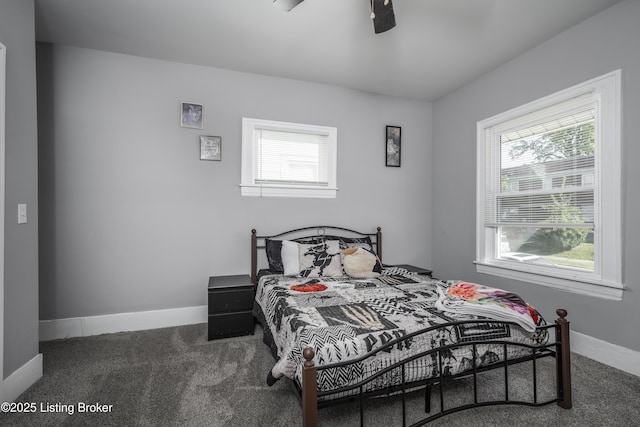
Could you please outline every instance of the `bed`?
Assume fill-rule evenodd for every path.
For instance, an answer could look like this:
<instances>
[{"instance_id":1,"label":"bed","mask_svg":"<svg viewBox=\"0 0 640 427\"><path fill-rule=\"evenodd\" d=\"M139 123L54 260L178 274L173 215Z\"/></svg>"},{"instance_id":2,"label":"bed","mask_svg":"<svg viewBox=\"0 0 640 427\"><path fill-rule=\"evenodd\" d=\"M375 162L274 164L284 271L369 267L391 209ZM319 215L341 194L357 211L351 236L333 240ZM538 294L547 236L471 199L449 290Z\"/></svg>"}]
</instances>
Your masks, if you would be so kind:
<instances>
[{"instance_id":1,"label":"bed","mask_svg":"<svg viewBox=\"0 0 640 427\"><path fill-rule=\"evenodd\" d=\"M502 300L488 307L499 307L498 311L476 315L465 310L469 307L476 308L478 304L467 304L460 310L460 293L477 295L491 288L459 281L442 281L401 268L382 264L382 235L380 226L372 234L331 226L314 226L296 229L273 235L258 235L255 229L251 233L251 278L256 287L254 315L263 326L264 338L276 361L266 378L269 385L285 378L293 382L301 398L304 426L316 426L318 421L318 408L356 400L360 402L360 424L364 419L362 400L371 397L402 395L402 424L405 425L405 394L421 391L425 394L425 415L417 426L456 411L474 407L504 403L538 406L556 402L563 408L571 408L569 330L565 309L557 309L558 319L551 325L531 307L515 295L492 289ZM510 397L508 389L510 366L527 362L533 364L532 399L526 401ZM444 404L444 386L449 379L472 376L474 387L473 402L451 407ZM504 399L481 400L476 391L479 373L496 369L504 370L505 388ZM542 399L537 396L537 360L554 356L556 390L552 398ZM357 250L375 255L371 272L353 277L346 273L347 259L345 254ZM440 411L431 409L431 394L436 388L439 393ZM268 268L257 270L261 253L266 257ZM508 308L504 314L504 300L518 309Z\"/></svg>"}]
</instances>

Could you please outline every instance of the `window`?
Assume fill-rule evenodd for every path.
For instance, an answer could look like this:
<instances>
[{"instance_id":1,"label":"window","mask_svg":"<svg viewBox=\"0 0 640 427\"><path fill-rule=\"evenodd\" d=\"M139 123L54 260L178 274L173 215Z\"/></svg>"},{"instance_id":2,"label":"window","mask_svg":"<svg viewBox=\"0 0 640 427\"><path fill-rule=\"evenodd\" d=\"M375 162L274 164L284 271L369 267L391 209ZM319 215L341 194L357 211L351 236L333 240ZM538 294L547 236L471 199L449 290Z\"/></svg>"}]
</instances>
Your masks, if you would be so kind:
<instances>
[{"instance_id":1,"label":"window","mask_svg":"<svg viewBox=\"0 0 640 427\"><path fill-rule=\"evenodd\" d=\"M620 72L616 71L478 123L477 212L477 271L605 298L620 299L622 295L621 260L621 200L620 83Z\"/></svg>"},{"instance_id":2,"label":"window","mask_svg":"<svg viewBox=\"0 0 640 427\"><path fill-rule=\"evenodd\" d=\"M242 143L242 165L241 194L245 196L274 197L306 197L335 198L337 190L336 184L337 128L319 126L243 118Z\"/></svg>"}]
</instances>

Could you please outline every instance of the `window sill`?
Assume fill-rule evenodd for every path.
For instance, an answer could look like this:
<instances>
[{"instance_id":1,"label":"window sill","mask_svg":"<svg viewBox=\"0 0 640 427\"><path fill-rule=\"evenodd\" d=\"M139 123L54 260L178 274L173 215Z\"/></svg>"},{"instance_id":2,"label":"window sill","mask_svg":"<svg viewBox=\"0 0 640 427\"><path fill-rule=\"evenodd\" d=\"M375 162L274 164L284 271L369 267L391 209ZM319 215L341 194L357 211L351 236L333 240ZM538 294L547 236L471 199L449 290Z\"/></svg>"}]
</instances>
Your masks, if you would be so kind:
<instances>
[{"instance_id":1,"label":"window sill","mask_svg":"<svg viewBox=\"0 0 640 427\"><path fill-rule=\"evenodd\" d=\"M336 198L338 189L334 188L322 187L324 188L298 186L294 187L280 186L267 186L245 185L241 184L241 196L258 197L282 197L305 198Z\"/></svg>"},{"instance_id":2,"label":"window sill","mask_svg":"<svg viewBox=\"0 0 640 427\"><path fill-rule=\"evenodd\" d=\"M562 290L565 291L590 296L613 300L622 300L624 285L601 280L592 280L581 277L563 277L541 274L539 271L535 273L513 268L507 265L480 262L476 261L476 271L480 273L513 279Z\"/></svg>"}]
</instances>

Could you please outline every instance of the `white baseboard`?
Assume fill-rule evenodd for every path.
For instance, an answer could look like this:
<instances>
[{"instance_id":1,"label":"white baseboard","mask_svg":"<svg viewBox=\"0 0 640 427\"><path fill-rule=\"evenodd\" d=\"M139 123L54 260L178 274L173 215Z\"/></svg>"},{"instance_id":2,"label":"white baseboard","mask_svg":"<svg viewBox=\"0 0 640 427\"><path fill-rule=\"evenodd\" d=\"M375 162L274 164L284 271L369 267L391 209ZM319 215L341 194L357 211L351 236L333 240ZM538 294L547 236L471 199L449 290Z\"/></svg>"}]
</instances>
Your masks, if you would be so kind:
<instances>
[{"instance_id":1,"label":"white baseboard","mask_svg":"<svg viewBox=\"0 0 640 427\"><path fill-rule=\"evenodd\" d=\"M586 335L573 331L570 337L571 351L602 363L635 375L640 377L640 352L623 347Z\"/></svg>"},{"instance_id":2,"label":"white baseboard","mask_svg":"<svg viewBox=\"0 0 640 427\"><path fill-rule=\"evenodd\" d=\"M96 335L107 333L142 330L193 324L207 323L207 306L198 306L181 308L85 317L40 321L39 325L40 335L40 341ZM640 376L640 352L629 349L586 335L571 331L571 350L576 353L629 373Z\"/></svg>"},{"instance_id":3,"label":"white baseboard","mask_svg":"<svg viewBox=\"0 0 640 427\"><path fill-rule=\"evenodd\" d=\"M50 320L40 320L39 325L40 342L58 339L96 335L108 333L143 330L194 324L207 322L207 306L190 307L118 314Z\"/></svg>"},{"instance_id":4,"label":"white baseboard","mask_svg":"<svg viewBox=\"0 0 640 427\"><path fill-rule=\"evenodd\" d=\"M43 374L43 359L42 354L38 354L13 373L2 382L0 392L0 402L12 402L37 381Z\"/></svg>"}]
</instances>

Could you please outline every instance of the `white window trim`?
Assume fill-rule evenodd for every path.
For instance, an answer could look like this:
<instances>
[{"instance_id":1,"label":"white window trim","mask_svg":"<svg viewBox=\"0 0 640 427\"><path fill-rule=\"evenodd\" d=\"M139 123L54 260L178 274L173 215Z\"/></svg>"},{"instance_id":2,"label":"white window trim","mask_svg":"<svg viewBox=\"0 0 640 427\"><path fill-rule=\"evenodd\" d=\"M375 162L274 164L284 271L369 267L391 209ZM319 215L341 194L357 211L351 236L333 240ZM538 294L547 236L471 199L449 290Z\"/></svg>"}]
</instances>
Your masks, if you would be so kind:
<instances>
[{"instance_id":1,"label":"white window trim","mask_svg":"<svg viewBox=\"0 0 640 427\"><path fill-rule=\"evenodd\" d=\"M624 287L622 280L621 183L621 71L617 70L578 85L481 121L477 125L477 141L476 259L475 263L477 272L528 282L576 293L610 299L621 300ZM597 95L597 101L600 112L599 141L606 141L606 149L602 149L602 144L596 144L596 155L597 169L606 171L595 178L600 181L600 196L599 210L593 213L599 217L598 224L606 224L605 231L600 233L601 238L594 242L596 249L595 272L587 272L580 270L552 268L536 265L529 265L515 261L502 260L495 258L497 241L494 231L484 225L485 200L486 158L485 148L486 130L505 121L592 91Z\"/></svg>"},{"instance_id":2,"label":"white window trim","mask_svg":"<svg viewBox=\"0 0 640 427\"><path fill-rule=\"evenodd\" d=\"M259 197L297 197L320 198L335 198L337 194L337 128L331 127L247 118L242 118L242 143L241 188L241 195ZM294 131L318 133L325 133L329 136L328 153L328 185L323 187L310 185L254 184L252 133L256 127Z\"/></svg>"}]
</instances>

